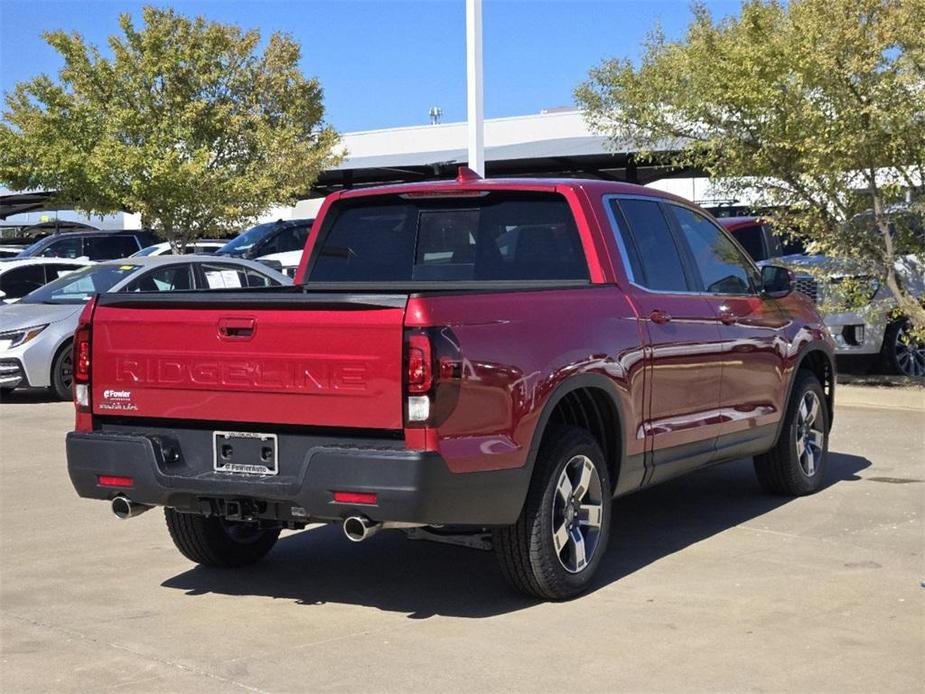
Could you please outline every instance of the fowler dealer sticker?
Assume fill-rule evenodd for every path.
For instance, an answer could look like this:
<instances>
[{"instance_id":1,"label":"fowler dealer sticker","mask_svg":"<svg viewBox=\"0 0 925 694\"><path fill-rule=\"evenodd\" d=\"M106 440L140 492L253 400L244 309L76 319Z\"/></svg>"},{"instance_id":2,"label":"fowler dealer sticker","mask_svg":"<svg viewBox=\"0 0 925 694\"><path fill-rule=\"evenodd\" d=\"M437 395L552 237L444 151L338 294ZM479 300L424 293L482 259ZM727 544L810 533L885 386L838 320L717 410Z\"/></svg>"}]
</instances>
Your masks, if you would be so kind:
<instances>
[{"instance_id":1,"label":"fowler dealer sticker","mask_svg":"<svg viewBox=\"0 0 925 694\"><path fill-rule=\"evenodd\" d=\"M137 411L138 407L131 401L131 390L125 390L107 389L103 391L104 402L99 403L96 407L100 410L119 411Z\"/></svg>"}]
</instances>

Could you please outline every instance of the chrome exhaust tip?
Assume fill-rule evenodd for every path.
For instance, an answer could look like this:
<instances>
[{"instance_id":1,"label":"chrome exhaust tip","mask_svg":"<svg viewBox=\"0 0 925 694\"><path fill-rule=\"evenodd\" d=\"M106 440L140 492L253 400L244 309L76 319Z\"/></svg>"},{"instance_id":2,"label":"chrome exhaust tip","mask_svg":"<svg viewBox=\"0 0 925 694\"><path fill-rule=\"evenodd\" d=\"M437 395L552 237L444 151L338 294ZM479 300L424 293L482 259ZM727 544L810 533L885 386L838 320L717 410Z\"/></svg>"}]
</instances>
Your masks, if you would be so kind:
<instances>
[{"instance_id":1,"label":"chrome exhaust tip","mask_svg":"<svg viewBox=\"0 0 925 694\"><path fill-rule=\"evenodd\" d=\"M380 529L382 524L361 516L351 516L344 520L343 525L343 529L347 539L353 542L361 542L367 539L373 535Z\"/></svg>"},{"instance_id":2,"label":"chrome exhaust tip","mask_svg":"<svg viewBox=\"0 0 925 694\"><path fill-rule=\"evenodd\" d=\"M116 496L111 503L111 507L114 514L122 520L135 517L152 508L151 506L134 502L123 496Z\"/></svg>"}]
</instances>

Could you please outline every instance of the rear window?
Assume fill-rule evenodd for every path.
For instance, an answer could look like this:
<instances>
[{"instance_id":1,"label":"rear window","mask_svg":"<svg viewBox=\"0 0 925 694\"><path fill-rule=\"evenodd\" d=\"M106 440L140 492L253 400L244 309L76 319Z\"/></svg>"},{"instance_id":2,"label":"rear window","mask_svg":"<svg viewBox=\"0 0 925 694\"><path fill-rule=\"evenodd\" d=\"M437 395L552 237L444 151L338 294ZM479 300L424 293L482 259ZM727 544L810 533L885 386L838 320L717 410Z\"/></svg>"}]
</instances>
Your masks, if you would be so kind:
<instances>
[{"instance_id":1,"label":"rear window","mask_svg":"<svg viewBox=\"0 0 925 694\"><path fill-rule=\"evenodd\" d=\"M570 208L563 196L552 194L494 192L473 198L425 198L379 197L342 203L332 211L324 227L308 273L308 281L357 283L368 282L401 282L537 280L583 280L589 277L578 233Z\"/></svg>"}]
</instances>

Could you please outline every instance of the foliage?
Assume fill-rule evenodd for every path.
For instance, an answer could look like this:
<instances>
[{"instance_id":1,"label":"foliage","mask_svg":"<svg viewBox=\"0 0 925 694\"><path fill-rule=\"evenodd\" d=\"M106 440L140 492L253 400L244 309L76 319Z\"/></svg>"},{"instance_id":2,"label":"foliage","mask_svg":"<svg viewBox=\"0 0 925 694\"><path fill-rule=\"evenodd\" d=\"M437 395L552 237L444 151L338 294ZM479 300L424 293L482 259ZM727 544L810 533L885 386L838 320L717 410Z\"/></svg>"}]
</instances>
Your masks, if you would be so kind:
<instances>
[{"instance_id":1,"label":"foliage","mask_svg":"<svg viewBox=\"0 0 925 694\"><path fill-rule=\"evenodd\" d=\"M715 187L724 197L754 197L756 205L779 209L771 218L783 228L797 228L818 252L851 260L861 274L873 275L887 285L901 308L919 328L925 329L925 311L904 285L893 266L903 253L925 253L925 241L921 229L923 203L899 204L911 190L920 195L925 181L925 0L750 0L742 4L740 16L715 22L703 6L695 5L693 20L683 41L670 41L658 30L648 37L640 64L610 58L591 70L587 81L576 89L576 99L585 109L588 122L622 145L638 146L643 157L673 149L679 152L666 163L703 170L715 180Z\"/></svg>"},{"instance_id":2,"label":"foliage","mask_svg":"<svg viewBox=\"0 0 925 694\"><path fill-rule=\"evenodd\" d=\"M178 249L190 239L237 230L275 204L290 204L305 194L320 171L334 162L332 151L339 136L323 122L322 88L316 79L306 79L299 70L300 48L291 37L274 33L259 51L260 33L197 18L191 19L167 10L145 7L142 14L144 26L137 30L128 14L120 16L121 35L109 37L109 58L78 34L50 32L44 37L65 61L56 81L45 75L20 84L8 95L0 129L0 181L14 189L46 189L59 191L60 203L100 215L123 209L141 214L143 225L152 227Z\"/></svg>"}]
</instances>

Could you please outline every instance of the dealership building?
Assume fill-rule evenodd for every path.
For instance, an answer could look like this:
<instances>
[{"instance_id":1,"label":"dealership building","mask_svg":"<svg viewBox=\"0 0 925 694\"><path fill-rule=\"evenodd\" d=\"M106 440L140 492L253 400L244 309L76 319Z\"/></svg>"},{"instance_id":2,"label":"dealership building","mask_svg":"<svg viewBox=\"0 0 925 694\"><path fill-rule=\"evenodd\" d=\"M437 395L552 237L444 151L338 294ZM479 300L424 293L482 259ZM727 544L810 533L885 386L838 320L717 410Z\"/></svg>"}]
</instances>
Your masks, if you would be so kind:
<instances>
[{"instance_id":1,"label":"dealership building","mask_svg":"<svg viewBox=\"0 0 925 694\"><path fill-rule=\"evenodd\" d=\"M605 136L591 132L577 108L548 109L533 115L488 119L484 121L485 169L488 177L526 176L590 178L633 182L672 192L698 202L712 202L709 181L695 172L639 159L631 146L610 142ZM452 178L467 159L467 123L456 122L343 133L340 146L344 157L340 164L323 172L304 198L294 206L273 209L260 221L313 217L325 195L338 190L382 184ZM89 218L72 211L53 211L39 193L12 195L0 191L0 218L4 225L35 223L57 219L85 222L101 228L139 228L139 216L128 213Z\"/></svg>"}]
</instances>

